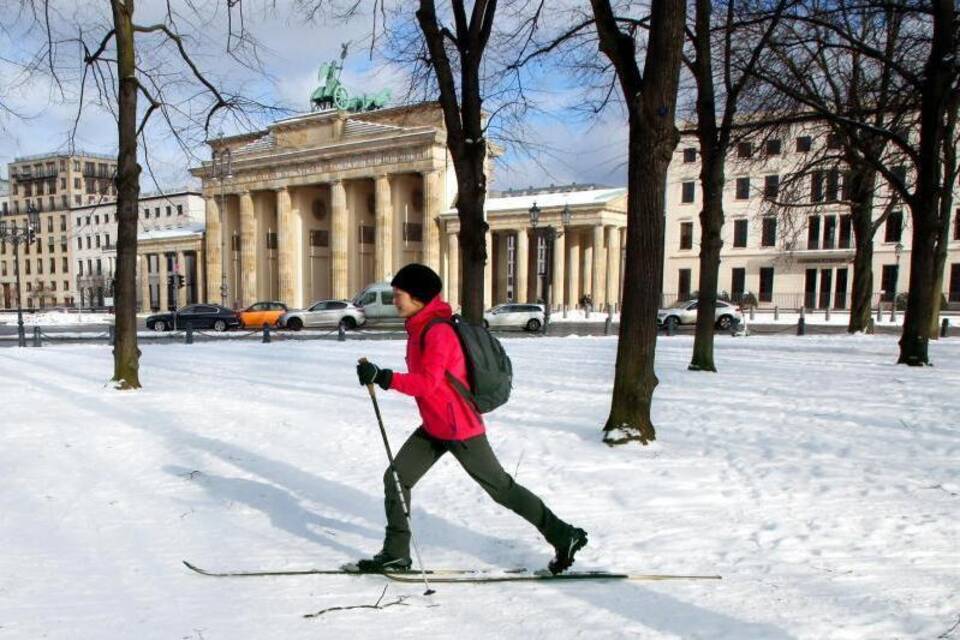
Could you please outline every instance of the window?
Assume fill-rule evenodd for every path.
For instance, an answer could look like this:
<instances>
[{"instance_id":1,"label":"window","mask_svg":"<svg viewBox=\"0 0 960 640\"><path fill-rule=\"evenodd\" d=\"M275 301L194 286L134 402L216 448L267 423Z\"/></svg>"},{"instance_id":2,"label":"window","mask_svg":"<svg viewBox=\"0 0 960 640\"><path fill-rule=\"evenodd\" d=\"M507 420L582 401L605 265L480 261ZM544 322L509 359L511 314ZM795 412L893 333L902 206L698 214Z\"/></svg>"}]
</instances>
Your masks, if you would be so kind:
<instances>
[{"instance_id":1,"label":"window","mask_svg":"<svg viewBox=\"0 0 960 640\"><path fill-rule=\"evenodd\" d=\"M949 290L949 296L948 298L949 302L960 302L960 263L951 264L951 272Z\"/></svg>"},{"instance_id":2,"label":"window","mask_svg":"<svg viewBox=\"0 0 960 640\"><path fill-rule=\"evenodd\" d=\"M692 181L688 182L682 182L682 192L681 203L693 203L695 198L695 182Z\"/></svg>"},{"instance_id":3,"label":"window","mask_svg":"<svg viewBox=\"0 0 960 640\"><path fill-rule=\"evenodd\" d=\"M95 215L94 218L94 224L99 225L100 223L100 217L99 215Z\"/></svg>"},{"instance_id":4,"label":"window","mask_svg":"<svg viewBox=\"0 0 960 640\"><path fill-rule=\"evenodd\" d=\"M155 207L154 212L154 216L155 218L159 218L160 216L160 207Z\"/></svg>"},{"instance_id":5,"label":"window","mask_svg":"<svg viewBox=\"0 0 960 640\"><path fill-rule=\"evenodd\" d=\"M893 265L883 265L882 270L881 282L882 300L886 302L894 302L897 292L898 270L898 265Z\"/></svg>"},{"instance_id":6,"label":"window","mask_svg":"<svg viewBox=\"0 0 960 640\"><path fill-rule=\"evenodd\" d=\"M91 225L91 217L88 215L86 218L86 225L89 226Z\"/></svg>"},{"instance_id":7,"label":"window","mask_svg":"<svg viewBox=\"0 0 960 640\"><path fill-rule=\"evenodd\" d=\"M95 237L95 246L98 248L102 247L101 246L101 239L99 234L98 233Z\"/></svg>"},{"instance_id":8,"label":"window","mask_svg":"<svg viewBox=\"0 0 960 640\"><path fill-rule=\"evenodd\" d=\"M277 232L268 231L266 235L266 248L276 250L277 248Z\"/></svg>"},{"instance_id":9,"label":"window","mask_svg":"<svg viewBox=\"0 0 960 640\"><path fill-rule=\"evenodd\" d=\"M834 297L834 308L843 309L846 307L846 295L848 275L848 268L838 268L836 271L836 285Z\"/></svg>"},{"instance_id":10,"label":"window","mask_svg":"<svg viewBox=\"0 0 960 640\"><path fill-rule=\"evenodd\" d=\"M753 153L752 143L748 142L741 142L737 144L737 158L748 158L752 157Z\"/></svg>"},{"instance_id":11,"label":"window","mask_svg":"<svg viewBox=\"0 0 960 640\"><path fill-rule=\"evenodd\" d=\"M67 273L69 269L68 262L68 257L64 256L61 261L62 272Z\"/></svg>"},{"instance_id":12,"label":"window","mask_svg":"<svg viewBox=\"0 0 960 640\"><path fill-rule=\"evenodd\" d=\"M765 151L768 156L776 155L780 155L782 146L781 140L776 138L768 139L765 144Z\"/></svg>"},{"instance_id":13,"label":"window","mask_svg":"<svg viewBox=\"0 0 960 640\"><path fill-rule=\"evenodd\" d=\"M65 280L63 282L63 290L65 291L69 290L69 281Z\"/></svg>"},{"instance_id":14,"label":"window","mask_svg":"<svg viewBox=\"0 0 960 640\"><path fill-rule=\"evenodd\" d=\"M91 249L92 247L91 237L87 235L86 240L87 249Z\"/></svg>"},{"instance_id":15,"label":"window","mask_svg":"<svg viewBox=\"0 0 960 640\"><path fill-rule=\"evenodd\" d=\"M693 239L693 222L681 222L680 237L680 250L687 250L692 249Z\"/></svg>"},{"instance_id":16,"label":"window","mask_svg":"<svg viewBox=\"0 0 960 640\"><path fill-rule=\"evenodd\" d=\"M416 242L422 242L422 224L418 223L404 223L403 228L403 235L404 241L409 243Z\"/></svg>"},{"instance_id":17,"label":"window","mask_svg":"<svg viewBox=\"0 0 960 640\"><path fill-rule=\"evenodd\" d=\"M814 250L819 248L820 226L820 216L808 216L808 236L807 249Z\"/></svg>"},{"instance_id":18,"label":"window","mask_svg":"<svg viewBox=\"0 0 960 640\"><path fill-rule=\"evenodd\" d=\"M170 217L172 214L172 207L168 205L166 208L165 212L167 217Z\"/></svg>"},{"instance_id":19,"label":"window","mask_svg":"<svg viewBox=\"0 0 960 640\"><path fill-rule=\"evenodd\" d=\"M4 262L0 262L0 275L4 276L8 276L7 265L7 261L2 261Z\"/></svg>"},{"instance_id":20,"label":"window","mask_svg":"<svg viewBox=\"0 0 960 640\"><path fill-rule=\"evenodd\" d=\"M838 170L833 169L827 172L826 182L827 190L826 188L827 201L831 202L835 202L839 199L840 193L840 175Z\"/></svg>"},{"instance_id":21,"label":"window","mask_svg":"<svg viewBox=\"0 0 960 640\"><path fill-rule=\"evenodd\" d=\"M43 272L43 265L42 260L41 258L37 258L36 265L36 273L38 274L42 274Z\"/></svg>"},{"instance_id":22,"label":"window","mask_svg":"<svg viewBox=\"0 0 960 640\"><path fill-rule=\"evenodd\" d=\"M689 147L683 149L683 163L692 163L696 162L697 156L697 152L695 148Z\"/></svg>"},{"instance_id":23,"label":"window","mask_svg":"<svg viewBox=\"0 0 960 640\"><path fill-rule=\"evenodd\" d=\"M836 244L836 234L837 220L836 216L831 215L824 217L824 223L823 246L824 249L833 249Z\"/></svg>"},{"instance_id":24,"label":"window","mask_svg":"<svg viewBox=\"0 0 960 640\"><path fill-rule=\"evenodd\" d=\"M25 271L26 275L31 275L31 263L28 259L24 261ZM29 284L28 282L28 286L29 288Z\"/></svg>"},{"instance_id":25,"label":"window","mask_svg":"<svg viewBox=\"0 0 960 640\"><path fill-rule=\"evenodd\" d=\"M359 228L360 244L375 244L375 229L373 225L366 225L360 224Z\"/></svg>"},{"instance_id":26,"label":"window","mask_svg":"<svg viewBox=\"0 0 960 640\"><path fill-rule=\"evenodd\" d=\"M769 175L765 176L764 187L764 197L768 199L774 200L777 198L779 190L779 184L780 180L779 175Z\"/></svg>"},{"instance_id":27,"label":"window","mask_svg":"<svg viewBox=\"0 0 960 640\"><path fill-rule=\"evenodd\" d=\"M812 148L812 140L811 136L800 136L796 138L796 151L803 153L810 152Z\"/></svg>"},{"instance_id":28,"label":"window","mask_svg":"<svg viewBox=\"0 0 960 640\"><path fill-rule=\"evenodd\" d=\"M748 220L744 218L745 219L738 219L734 221L734 233L733 246L736 247L742 248L747 246L748 224Z\"/></svg>"},{"instance_id":29,"label":"window","mask_svg":"<svg viewBox=\"0 0 960 640\"><path fill-rule=\"evenodd\" d=\"M81 187L81 180L79 177L75 177L74 180L74 188L76 189L80 189Z\"/></svg>"},{"instance_id":30,"label":"window","mask_svg":"<svg viewBox=\"0 0 960 640\"><path fill-rule=\"evenodd\" d=\"M689 298L691 290L691 269L678 269L678 299L683 300Z\"/></svg>"},{"instance_id":31,"label":"window","mask_svg":"<svg viewBox=\"0 0 960 640\"><path fill-rule=\"evenodd\" d=\"M742 177L736 179L736 199L741 200L745 200L749 198L750 186L750 177Z\"/></svg>"},{"instance_id":32,"label":"window","mask_svg":"<svg viewBox=\"0 0 960 640\"><path fill-rule=\"evenodd\" d=\"M177 215L179 216L183 215L183 209L182 205L177 205Z\"/></svg>"},{"instance_id":33,"label":"window","mask_svg":"<svg viewBox=\"0 0 960 640\"><path fill-rule=\"evenodd\" d=\"M78 160L74 160L73 163L73 170L76 171L80 171L80 161Z\"/></svg>"},{"instance_id":34,"label":"window","mask_svg":"<svg viewBox=\"0 0 960 640\"><path fill-rule=\"evenodd\" d=\"M96 258L96 274L98 275L102 275L102 262L100 258Z\"/></svg>"},{"instance_id":35,"label":"window","mask_svg":"<svg viewBox=\"0 0 960 640\"><path fill-rule=\"evenodd\" d=\"M108 232L106 235L105 233L105 240L104 242L105 246L109 247L111 246L110 235Z\"/></svg>"},{"instance_id":36,"label":"window","mask_svg":"<svg viewBox=\"0 0 960 640\"><path fill-rule=\"evenodd\" d=\"M841 148L841 140L839 135L835 133L830 133L827 137L827 142L826 144L828 149L833 149L833 150Z\"/></svg>"},{"instance_id":37,"label":"window","mask_svg":"<svg viewBox=\"0 0 960 640\"><path fill-rule=\"evenodd\" d=\"M47 218L47 232L50 233L53 231L53 217L51 216Z\"/></svg>"},{"instance_id":38,"label":"window","mask_svg":"<svg viewBox=\"0 0 960 640\"><path fill-rule=\"evenodd\" d=\"M960 209L957 209L955 212L954 226L953 239L956 240L960 240Z\"/></svg>"},{"instance_id":39,"label":"window","mask_svg":"<svg viewBox=\"0 0 960 640\"><path fill-rule=\"evenodd\" d=\"M319 230L315 229L310 231L310 247L329 247L329 232L326 230Z\"/></svg>"},{"instance_id":40,"label":"window","mask_svg":"<svg viewBox=\"0 0 960 640\"><path fill-rule=\"evenodd\" d=\"M893 243L900 242L902 237L902 232L903 216L902 211L892 211L887 219L885 227L885 242Z\"/></svg>"},{"instance_id":41,"label":"window","mask_svg":"<svg viewBox=\"0 0 960 640\"><path fill-rule=\"evenodd\" d=\"M60 218L60 231L66 231L67 223L67 219L65 215L61 215Z\"/></svg>"},{"instance_id":42,"label":"window","mask_svg":"<svg viewBox=\"0 0 960 640\"><path fill-rule=\"evenodd\" d=\"M762 221L762 225L761 246L766 247L772 247L776 245L776 231L777 221L775 217L771 216L765 216Z\"/></svg>"},{"instance_id":43,"label":"window","mask_svg":"<svg viewBox=\"0 0 960 640\"><path fill-rule=\"evenodd\" d=\"M78 237L77 239L78 249L83 249L83 241L81 237Z\"/></svg>"},{"instance_id":44,"label":"window","mask_svg":"<svg viewBox=\"0 0 960 640\"><path fill-rule=\"evenodd\" d=\"M839 248L846 249L851 247L852 231L852 215L842 215L840 219L839 244Z\"/></svg>"},{"instance_id":45,"label":"window","mask_svg":"<svg viewBox=\"0 0 960 640\"><path fill-rule=\"evenodd\" d=\"M811 179L811 194L810 196L811 202L821 202L824 198L824 172L820 171L810 173Z\"/></svg>"},{"instance_id":46,"label":"window","mask_svg":"<svg viewBox=\"0 0 960 640\"><path fill-rule=\"evenodd\" d=\"M52 274L56 273L56 263L55 258L50 258L49 261L49 265L50 273Z\"/></svg>"},{"instance_id":47,"label":"window","mask_svg":"<svg viewBox=\"0 0 960 640\"><path fill-rule=\"evenodd\" d=\"M774 267L761 267L759 271L759 291L758 302L772 302L774 281Z\"/></svg>"}]
</instances>

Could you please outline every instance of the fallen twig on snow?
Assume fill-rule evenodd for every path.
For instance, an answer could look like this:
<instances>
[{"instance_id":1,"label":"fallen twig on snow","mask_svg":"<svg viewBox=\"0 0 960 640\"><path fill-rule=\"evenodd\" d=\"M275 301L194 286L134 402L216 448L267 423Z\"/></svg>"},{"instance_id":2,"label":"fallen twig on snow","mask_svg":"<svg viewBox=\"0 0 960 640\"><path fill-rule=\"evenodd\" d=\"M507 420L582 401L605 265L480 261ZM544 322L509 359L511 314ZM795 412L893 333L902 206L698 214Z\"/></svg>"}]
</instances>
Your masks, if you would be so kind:
<instances>
[{"instance_id":1,"label":"fallen twig on snow","mask_svg":"<svg viewBox=\"0 0 960 640\"><path fill-rule=\"evenodd\" d=\"M374 604L369 604L331 607L320 610L314 613L306 614L302 617L307 618L315 618L328 612L355 609L384 609L390 606L398 605L407 606L405 602L408 596L399 596L397 600L380 605L390 585L386 585L383 590L380 596Z\"/></svg>"}]
</instances>

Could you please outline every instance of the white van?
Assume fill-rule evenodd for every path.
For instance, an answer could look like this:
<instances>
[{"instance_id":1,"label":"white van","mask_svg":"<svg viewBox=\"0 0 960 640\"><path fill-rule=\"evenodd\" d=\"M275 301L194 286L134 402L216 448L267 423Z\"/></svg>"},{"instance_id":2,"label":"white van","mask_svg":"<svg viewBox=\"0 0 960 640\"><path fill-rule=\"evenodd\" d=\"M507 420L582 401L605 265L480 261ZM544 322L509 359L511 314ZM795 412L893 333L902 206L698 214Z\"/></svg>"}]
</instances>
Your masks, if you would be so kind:
<instances>
[{"instance_id":1,"label":"white van","mask_svg":"<svg viewBox=\"0 0 960 640\"><path fill-rule=\"evenodd\" d=\"M401 321L393 302L393 289L389 282L382 282L368 285L353 298L352 303L362 309L368 322L389 321Z\"/></svg>"}]
</instances>

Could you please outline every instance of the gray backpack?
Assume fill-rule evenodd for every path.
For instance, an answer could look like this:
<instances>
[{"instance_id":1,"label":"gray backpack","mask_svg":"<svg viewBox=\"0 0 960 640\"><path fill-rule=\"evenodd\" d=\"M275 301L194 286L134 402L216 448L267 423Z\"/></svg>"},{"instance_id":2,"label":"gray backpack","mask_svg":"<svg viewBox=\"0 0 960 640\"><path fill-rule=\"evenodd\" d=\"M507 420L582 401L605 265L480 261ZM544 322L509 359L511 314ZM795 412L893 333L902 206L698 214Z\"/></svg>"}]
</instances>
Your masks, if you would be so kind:
<instances>
[{"instance_id":1,"label":"gray backpack","mask_svg":"<svg viewBox=\"0 0 960 640\"><path fill-rule=\"evenodd\" d=\"M465 357L469 388L447 371L446 378L455 389L464 397L477 413L481 414L490 412L508 402L512 387L512 365L510 359L497 338L492 335L486 327L469 323L458 315L454 315L448 320L439 318L430 320L421 334L420 341L421 352L424 348L426 335L430 328L436 324L448 324L452 326L459 340Z\"/></svg>"}]
</instances>

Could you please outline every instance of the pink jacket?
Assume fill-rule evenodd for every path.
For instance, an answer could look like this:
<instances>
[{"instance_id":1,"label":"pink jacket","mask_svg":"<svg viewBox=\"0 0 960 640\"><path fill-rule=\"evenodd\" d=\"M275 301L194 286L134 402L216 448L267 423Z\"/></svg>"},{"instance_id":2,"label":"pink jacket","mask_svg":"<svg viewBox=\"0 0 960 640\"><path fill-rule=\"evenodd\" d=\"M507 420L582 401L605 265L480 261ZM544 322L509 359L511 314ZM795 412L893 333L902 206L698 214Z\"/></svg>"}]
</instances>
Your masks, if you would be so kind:
<instances>
[{"instance_id":1,"label":"pink jacket","mask_svg":"<svg viewBox=\"0 0 960 640\"><path fill-rule=\"evenodd\" d=\"M421 334L429 322L436 318L450 319L452 313L451 306L437 296L420 311L408 319L405 324L408 335L406 362L409 373L394 372L390 388L415 397L423 422L423 427L428 434L442 440L465 440L484 433L485 429L482 419L445 377L447 371L467 386L467 371L465 359L461 345L453 327L444 323L435 323L426 334L423 351L421 351Z\"/></svg>"}]
</instances>

